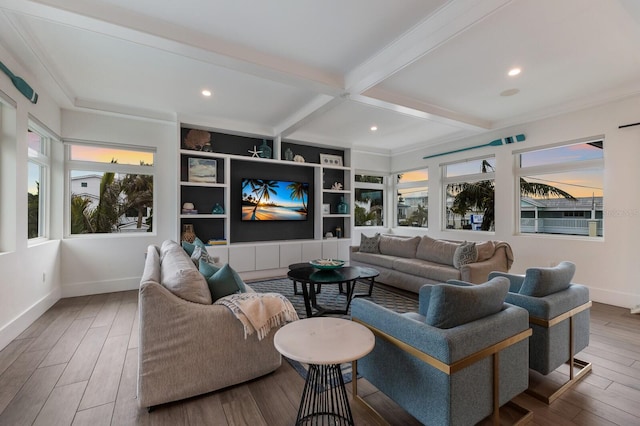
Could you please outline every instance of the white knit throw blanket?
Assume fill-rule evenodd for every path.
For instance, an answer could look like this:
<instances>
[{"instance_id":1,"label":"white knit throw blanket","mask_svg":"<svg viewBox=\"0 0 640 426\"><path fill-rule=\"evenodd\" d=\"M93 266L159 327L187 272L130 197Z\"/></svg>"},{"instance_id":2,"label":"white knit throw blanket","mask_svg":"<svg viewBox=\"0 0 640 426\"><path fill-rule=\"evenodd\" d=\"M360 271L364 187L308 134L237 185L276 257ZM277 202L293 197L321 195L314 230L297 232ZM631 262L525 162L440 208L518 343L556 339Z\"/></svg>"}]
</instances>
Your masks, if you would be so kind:
<instances>
[{"instance_id":1,"label":"white knit throw blanket","mask_svg":"<svg viewBox=\"0 0 640 426\"><path fill-rule=\"evenodd\" d=\"M228 295L217 300L213 303L227 306L240 321L243 323L245 339L255 331L259 340L261 340L268 335L270 330L290 322L298 320L298 315L290 301L284 296L278 293L258 293L251 292Z\"/></svg>"}]
</instances>

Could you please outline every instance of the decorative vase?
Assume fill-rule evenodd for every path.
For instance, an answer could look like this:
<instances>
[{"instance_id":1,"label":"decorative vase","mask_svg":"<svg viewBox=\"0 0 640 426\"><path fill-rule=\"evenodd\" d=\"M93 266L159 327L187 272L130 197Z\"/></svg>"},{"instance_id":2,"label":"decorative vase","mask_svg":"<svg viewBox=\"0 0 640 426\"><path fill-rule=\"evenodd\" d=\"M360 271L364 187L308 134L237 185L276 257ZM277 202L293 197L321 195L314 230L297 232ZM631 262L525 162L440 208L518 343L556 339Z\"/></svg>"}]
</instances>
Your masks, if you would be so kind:
<instances>
[{"instance_id":1,"label":"decorative vase","mask_svg":"<svg viewBox=\"0 0 640 426\"><path fill-rule=\"evenodd\" d=\"M289 161L293 161L294 156L293 151L289 148L288 147L285 151L284 156L285 160Z\"/></svg>"},{"instance_id":2,"label":"decorative vase","mask_svg":"<svg viewBox=\"0 0 640 426\"><path fill-rule=\"evenodd\" d=\"M349 209L349 205L344 201L344 197L341 197L341 200L339 204L338 202L337 209L337 213L340 214L347 214Z\"/></svg>"},{"instance_id":3,"label":"decorative vase","mask_svg":"<svg viewBox=\"0 0 640 426\"><path fill-rule=\"evenodd\" d=\"M266 158L270 159L272 156L272 149L267 143L266 139L263 139L262 145L258 148L260 152L259 156L262 158Z\"/></svg>"},{"instance_id":4,"label":"decorative vase","mask_svg":"<svg viewBox=\"0 0 640 426\"><path fill-rule=\"evenodd\" d=\"M224 208L218 203L216 203L213 208L212 210L212 214L224 214Z\"/></svg>"},{"instance_id":5,"label":"decorative vase","mask_svg":"<svg viewBox=\"0 0 640 426\"><path fill-rule=\"evenodd\" d=\"M187 242L192 243L195 241L196 235L192 224L184 224L183 226L183 230L181 236L181 240Z\"/></svg>"}]
</instances>

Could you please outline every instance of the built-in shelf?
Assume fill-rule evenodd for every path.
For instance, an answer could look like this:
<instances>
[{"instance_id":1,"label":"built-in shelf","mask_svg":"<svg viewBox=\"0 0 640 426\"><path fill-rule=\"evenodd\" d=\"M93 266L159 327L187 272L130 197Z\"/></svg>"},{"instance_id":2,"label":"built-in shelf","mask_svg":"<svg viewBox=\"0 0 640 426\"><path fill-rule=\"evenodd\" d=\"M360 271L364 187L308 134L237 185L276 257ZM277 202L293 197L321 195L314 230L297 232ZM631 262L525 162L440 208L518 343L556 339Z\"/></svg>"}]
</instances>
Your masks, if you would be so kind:
<instances>
[{"instance_id":1,"label":"built-in shelf","mask_svg":"<svg viewBox=\"0 0 640 426\"><path fill-rule=\"evenodd\" d=\"M199 214L181 214L180 217L182 219L192 219L190 218L199 219L227 219L228 216L225 214L203 214L197 213Z\"/></svg>"},{"instance_id":2,"label":"built-in shelf","mask_svg":"<svg viewBox=\"0 0 640 426\"><path fill-rule=\"evenodd\" d=\"M180 184L182 186L202 187L217 188L223 188L227 186L226 184L218 183L207 183L193 182L189 182L181 181Z\"/></svg>"},{"instance_id":3,"label":"built-in shelf","mask_svg":"<svg viewBox=\"0 0 640 426\"><path fill-rule=\"evenodd\" d=\"M287 179L287 174L306 177L304 181L311 183L312 191L309 196L311 228L298 228L298 236L287 234L292 225L287 224L287 230L270 231L278 233L273 237L274 243L281 237L306 239L321 242L328 232L334 233L339 227L345 240L350 237L352 193L352 172L350 166L350 152L340 149L334 149L308 144L299 144L255 136L230 135L209 131L211 143L202 151L195 149L186 149L184 139L192 127L182 127L179 145L179 178L180 210L185 202L193 203L198 214L179 214L180 230L187 224L193 225L196 233L202 240L222 240L227 242L216 246L227 248L242 244L259 244L271 239L267 234L253 241L254 230L261 232L261 228L240 220L239 209L241 204L238 198L241 191L238 181L241 177L278 176L272 179ZM216 182L189 182L189 157L216 160ZM272 149L272 158L253 157L247 151L262 144L264 138ZM321 165L319 158L320 154L342 155L345 166ZM287 148L305 157L306 162L296 162L285 159L283 153ZM343 199L350 207L348 214L336 214L337 206ZM211 214L214 204L221 204L225 214ZM322 214L322 204L330 204L332 213ZM344 187L339 190L330 188L337 181ZM275 223L269 228L277 228L282 225Z\"/></svg>"}]
</instances>

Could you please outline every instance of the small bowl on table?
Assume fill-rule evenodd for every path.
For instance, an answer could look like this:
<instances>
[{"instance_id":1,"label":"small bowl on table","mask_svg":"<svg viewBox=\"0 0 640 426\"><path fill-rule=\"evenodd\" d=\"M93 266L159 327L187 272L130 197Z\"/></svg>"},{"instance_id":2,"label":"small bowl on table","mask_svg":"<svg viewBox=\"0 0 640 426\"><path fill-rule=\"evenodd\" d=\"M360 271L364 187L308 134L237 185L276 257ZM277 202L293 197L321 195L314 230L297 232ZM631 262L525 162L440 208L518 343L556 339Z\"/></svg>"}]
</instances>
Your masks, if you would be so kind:
<instances>
[{"instance_id":1,"label":"small bowl on table","mask_svg":"<svg viewBox=\"0 0 640 426\"><path fill-rule=\"evenodd\" d=\"M310 265L318 269L325 270L329 270L336 269L340 268L344 266L345 262L344 260L334 259L317 259L309 261Z\"/></svg>"}]
</instances>

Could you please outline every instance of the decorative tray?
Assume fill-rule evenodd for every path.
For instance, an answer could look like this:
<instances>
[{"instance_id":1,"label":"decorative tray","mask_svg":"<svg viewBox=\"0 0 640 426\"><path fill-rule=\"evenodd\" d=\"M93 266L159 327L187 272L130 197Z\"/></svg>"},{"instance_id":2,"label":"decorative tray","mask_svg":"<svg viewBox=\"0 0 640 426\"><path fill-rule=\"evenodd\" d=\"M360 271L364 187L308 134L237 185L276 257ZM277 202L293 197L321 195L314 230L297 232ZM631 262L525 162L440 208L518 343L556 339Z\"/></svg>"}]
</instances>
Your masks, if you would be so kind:
<instances>
[{"instance_id":1,"label":"decorative tray","mask_svg":"<svg viewBox=\"0 0 640 426\"><path fill-rule=\"evenodd\" d=\"M320 269L335 269L343 267L346 261L335 259L315 259L308 262L314 267Z\"/></svg>"}]
</instances>

